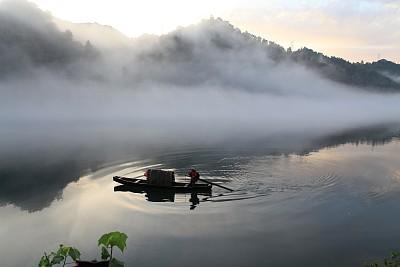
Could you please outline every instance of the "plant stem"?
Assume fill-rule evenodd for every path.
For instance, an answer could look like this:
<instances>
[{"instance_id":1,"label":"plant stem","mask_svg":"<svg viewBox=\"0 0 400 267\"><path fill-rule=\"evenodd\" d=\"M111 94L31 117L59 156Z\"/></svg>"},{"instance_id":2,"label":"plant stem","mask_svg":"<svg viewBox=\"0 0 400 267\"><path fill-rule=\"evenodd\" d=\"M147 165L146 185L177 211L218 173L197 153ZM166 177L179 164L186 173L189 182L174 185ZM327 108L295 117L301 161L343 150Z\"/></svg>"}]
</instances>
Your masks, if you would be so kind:
<instances>
[{"instance_id":1,"label":"plant stem","mask_svg":"<svg viewBox=\"0 0 400 267\"><path fill-rule=\"evenodd\" d=\"M65 267L67 256L65 256L64 260L63 267Z\"/></svg>"},{"instance_id":2,"label":"plant stem","mask_svg":"<svg viewBox=\"0 0 400 267\"><path fill-rule=\"evenodd\" d=\"M111 246L110 260L112 260L113 250L113 246Z\"/></svg>"}]
</instances>

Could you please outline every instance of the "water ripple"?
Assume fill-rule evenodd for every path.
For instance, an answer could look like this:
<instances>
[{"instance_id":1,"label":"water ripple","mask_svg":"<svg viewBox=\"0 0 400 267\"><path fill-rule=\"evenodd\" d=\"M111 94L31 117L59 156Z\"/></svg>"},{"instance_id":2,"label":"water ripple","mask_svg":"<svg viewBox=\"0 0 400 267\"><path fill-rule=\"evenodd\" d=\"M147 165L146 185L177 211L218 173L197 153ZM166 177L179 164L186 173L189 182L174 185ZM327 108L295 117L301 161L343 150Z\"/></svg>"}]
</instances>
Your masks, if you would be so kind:
<instances>
[{"instance_id":1,"label":"water ripple","mask_svg":"<svg viewBox=\"0 0 400 267\"><path fill-rule=\"evenodd\" d=\"M344 189L349 188L353 195L360 195L363 199L378 200L387 194L391 190L390 186L394 183L400 184L400 170L395 170L391 175L390 179L394 182L389 186L381 183L386 178L379 177L371 182L359 166L357 175L346 158L346 151L341 154L332 154L332 150L327 149L321 152L315 152L305 155L263 155L259 156L249 155L236 155L229 151L219 151L197 150L183 151L165 154L150 160L143 160L143 164L128 164L123 168L117 168L116 175L141 175L146 168L154 168L173 169L176 173L177 180L187 181L185 175L188 169L195 168L201 173L201 178L234 189L234 192L228 192L224 189L214 186L211 196L200 196L198 201L213 203L217 202L244 201L261 197L265 199L278 195L284 195L291 198L297 194L307 191L315 197L322 199L342 194ZM177 195L170 199L176 203L186 202L191 199L191 194L182 196ZM355 160L359 160L358 156Z\"/></svg>"}]
</instances>

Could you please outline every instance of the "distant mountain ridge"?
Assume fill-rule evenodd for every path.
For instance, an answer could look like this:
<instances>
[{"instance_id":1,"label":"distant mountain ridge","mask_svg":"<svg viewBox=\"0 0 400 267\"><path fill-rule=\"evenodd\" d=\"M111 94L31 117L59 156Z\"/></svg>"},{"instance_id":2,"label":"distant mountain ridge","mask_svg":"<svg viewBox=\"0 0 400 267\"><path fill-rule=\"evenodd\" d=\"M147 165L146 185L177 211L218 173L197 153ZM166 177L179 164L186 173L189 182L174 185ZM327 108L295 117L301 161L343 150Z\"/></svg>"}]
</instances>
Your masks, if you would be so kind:
<instances>
[{"instance_id":1,"label":"distant mountain ridge","mask_svg":"<svg viewBox=\"0 0 400 267\"><path fill-rule=\"evenodd\" d=\"M308 48L302 48L296 51L290 49L286 49L278 44L247 32L243 32L228 22L218 18L212 19L204 20L201 23L184 28L180 28L173 32L159 37L160 42L170 43L169 50L173 52L174 57L189 58L187 54L195 50L192 39L186 37L192 32L196 32L200 28L209 34L210 42L222 51L227 51L237 49L241 49L241 42L248 44L252 47L264 49L268 57L278 64L283 63L295 63L310 69L324 77L336 82L362 88L368 90L374 90L390 92L400 92L400 65L384 59L371 63L352 63L341 58L335 57L330 57ZM163 51L154 50L150 52L159 59L166 55ZM224 31L214 30L223 27Z\"/></svg>"},{"instance_id":2,"label":"distant mountain ridge","mask_svg":"<svg viewBox=\"0 0 400 267\"><path fill-rule=\"evenodd\" d=\"M251 89L251 81L259 78L266 73L272 75L270 70L275 66L286 65L300 66L332 81L366 90L374 90L382 92L400 92L400 65L383 59L372 63L353 63L337 57L330 57L307 48L302 48L296 51L284 48L276 43L240 30L228 22L218 18L211 18L194 25L179 28L172 32L159 36L145 36L137 38L129 38L111 27L93 23L76 24L59 20L40 10L33 4L22 1L7 1L0 4L0 79L10 74L18 75L27 70L42 68L52 71L58 70L77 73L82 76L107 78L101 77L112 71L118 74L113 79L126 79L126 84L147 79L179 85L203 83L207 81L218 83L221 79L230 86ZM102 58L111 59L113 65L100 67L106 61L96 60ZM254 67L253 72L245 77L246 66ZM89 71L83 71L76 67L78 61ZM231 62L242 67L234 69L228 69ZM274 87L266 81L262 86Z\"/></svg>"},{"instance_id":3,"label":"distant mountain ridge","mask_svg":"<svg viewBox=\"0 0 400 267\"><path fill-rule=\"evenodd\" d=\"M226 24L226 27L231 29L233 33L239 31L243 36L243 38L252 39L262 44L268 52L271 59L278 63L286 61L292 61L311 69L324 77L337 82L370 90L378 90L400 92L400 65L390 61L383 59L370 63L353 63L341 58L332 56L328 56L305 47L294 51L285 48L276 43L254 35L247 32L242 32L227 21L219 18L204 20L199 24L188 27L197 27L201 24L207 24L211 27L217 23L221 24ZM99 30L103 28L106 32L119 37L119 44L128 45L134 43L135 39L140 39L140 37L131 39L127 37L123 39L121 33L109 26L97 24L92 28ZM214 39L216 45L227 48L231 45L228 39L221 38ZM177 36L178 30L159 37L160 39L173 36ZM96 42L104 43L102 41L91 40L96 46ZM87 28L89 24L85 24L81 27ZM80 25L76 25L77 29L81 26ZM115 33L112 33L114 29Z\"/></svg>"},{"instance_id":4,"label":"distant mountain ridge","mask_svg":"<svg viewBox=\"0 0 400 267\"><path fill-rule=\"evenodd\" d=\"M74 23L62 20L57 19L53 19L57 27L62 31L70 31L74 34L75 39L83 43L89 40L94 43L100 48L111 48L123 46L127 46L132 40L114 28L113 27L96 23Z\"/></svg>"},{"instance_id":5,"label":"distant mountain ridge","mask_svg":"<svg viewBox=\"0 0 400 267\"><path fill-rule=\"evenodd\" d=\"M341 58L327 56L307 48L303 48L293 52L289 51L286 52L285 56L316 71L325 77L344 84L372 89L380 88L389 91L400 91L400 65L393 62L382 59L378 61L370 63L351 63Z\"/></svg>"}]
</instances>

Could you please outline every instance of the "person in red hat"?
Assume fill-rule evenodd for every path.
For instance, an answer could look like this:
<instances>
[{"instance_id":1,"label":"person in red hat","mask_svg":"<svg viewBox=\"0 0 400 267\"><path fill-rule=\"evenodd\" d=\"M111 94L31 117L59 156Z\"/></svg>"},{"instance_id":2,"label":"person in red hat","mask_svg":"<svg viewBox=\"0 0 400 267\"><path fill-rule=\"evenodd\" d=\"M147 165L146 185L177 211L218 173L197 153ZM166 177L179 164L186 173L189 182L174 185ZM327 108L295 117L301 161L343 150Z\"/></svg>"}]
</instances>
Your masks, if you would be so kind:
<instances>
[{"instance_id":1,"label":"person in red hat","mask_svg":"<svg viewBox=\"0 0 400 267\"><path fill-rule=\"evenodd\" d=\"M199 180L200 176L200 175L195 169L191 169L188 173L189 178L190 176L190 181L189 186L192 186Z\"/></svg>"}]
</instances>

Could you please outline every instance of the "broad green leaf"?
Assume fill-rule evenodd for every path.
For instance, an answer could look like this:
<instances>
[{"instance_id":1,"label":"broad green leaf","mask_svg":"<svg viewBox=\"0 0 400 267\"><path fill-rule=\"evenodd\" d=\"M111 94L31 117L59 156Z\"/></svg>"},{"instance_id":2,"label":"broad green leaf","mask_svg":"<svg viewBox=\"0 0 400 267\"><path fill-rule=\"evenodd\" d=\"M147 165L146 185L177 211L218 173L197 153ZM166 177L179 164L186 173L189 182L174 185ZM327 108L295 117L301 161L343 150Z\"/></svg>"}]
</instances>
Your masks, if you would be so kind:
<instances>
[{"instance_id":1,"label":"broad green leaf","mask_svg":"<svg viewBox=\"0 0 400 267\"><path fill-rule=\"evenodd\" d=\"M102 245L101 244L107 247L109 246L109 239L112 233L106 233L108 234L103 234L98 241L98 246Z\"/></svg>"},{"instance_id":2,"label":"broad green leaf","mask_svg":"<svg viewBox=\"0 0 400 267\"><path fill-rule=\"evenodd\" d=\"M79 250L73 247L68 246L60 245L60 247L58 251L57 252L56 256L68 257L68 256L72 258L74 261L80 257L80 253Z\"/></svg>"},{"instance_id":3,"label":"broad green leaf","mask_svg":"<svg viewBox=\"0 0 400 267\"><path fill-rule=\"evenodd\" d=\"M68 254L71 258L75 261L80 258L80 251L77 249L73 247L70 247Z\"/></svg>"},{"instance_id":4,"label":"broad green leaf","mask_svg":"<svg viewBox=\"0 0 400 267\"><path fill-rule=\"evenodd\" d=\"M57 255L60 255L66 257L68 255L70 248L70 247L65 246L61 244L57 252Z\"/></svg>"},{"instance_id":5,"label":"broad green leaf","mask_svg":"<svg viewBox=\"0 0 400 267\"><path fill-rule=\"evenodd\" d=\"M98 242L98 246L103 245L107 247L109 246L109 240L112 233L111 231L111 233L107 233L102 235L99 239Z\"/></svg>"},{"instance_id":6,"label":"broad green leaf","mask_svg":"<svg viewBox=\"0 0 400 267\"><path fill-rule=\"evenodd\" d=\"M121 251L122 253L126 247L126 245L127 235L123 233L117 232L115 232L111 235L110 240L110 245L114 247L114 246L118 247Z\"/></svg>"},{"instance_id":7,"label":"broad green leaf","mask_svg":"<svg viewBox=\"0 0 400 267\"><path fill-rule=\"evenodd\" d=\"M112 259L111 260L109 264L109 267L124 267L124 263L123 262L118 260L114 258Z\"/></svg>"},{"instance_id":8,"label":"broad green leaf","mask_svg":"<svg viewBox=\"0 0 400 267\"><path fill-rule=\"evenodd\" d=\"M101 251L101 256L102 260L106 260L110 257L110 253L108 252L107 247L106 249L103 245Z\"/></svg>"},{"instance_id":9,"label":"broad green leaf","mask_svg":"<svg viewBox=\"0 0 400 267\"><path fill-rule=\"evenodd\" d=\"M103 245L106 247L112 247L116 246L117 247L123 252L126 247L126 241L128 237L127 236L125 233L120 233L122 232L114 231L116 232L112 232L102 235L104 236L101 236L98 242L98 245Z\"/></svg>"}]
</instances>

